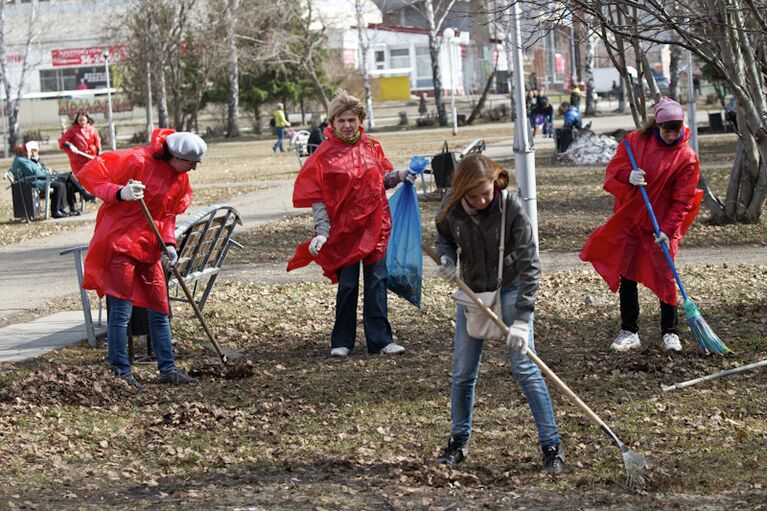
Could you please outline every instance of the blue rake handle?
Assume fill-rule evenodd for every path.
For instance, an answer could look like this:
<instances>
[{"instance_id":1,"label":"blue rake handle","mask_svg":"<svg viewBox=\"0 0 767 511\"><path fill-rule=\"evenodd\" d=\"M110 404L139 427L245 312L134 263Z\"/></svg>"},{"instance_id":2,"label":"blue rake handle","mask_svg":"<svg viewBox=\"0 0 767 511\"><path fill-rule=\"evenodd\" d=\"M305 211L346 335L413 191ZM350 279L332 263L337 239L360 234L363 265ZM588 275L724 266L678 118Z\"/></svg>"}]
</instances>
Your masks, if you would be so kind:
<instances>
[{"instance_id":1,"label":"blue rake handle","mask_svg":"<svg viewBox=\"0 0 767 511\"><path fill-rule=\"evenodd\" d=\"M668 264L674 276L685 302L689 300L687 293L672 259L667 245L664 241L660 244ZM656 237L660 236L660 229L650 201L646 191L645 186L639 186L640 190L654 227ZM624 139L623 142L625 146L633 168L634 170L638 169L632 150L628 141Z\"/></svg>"}]
</instances>

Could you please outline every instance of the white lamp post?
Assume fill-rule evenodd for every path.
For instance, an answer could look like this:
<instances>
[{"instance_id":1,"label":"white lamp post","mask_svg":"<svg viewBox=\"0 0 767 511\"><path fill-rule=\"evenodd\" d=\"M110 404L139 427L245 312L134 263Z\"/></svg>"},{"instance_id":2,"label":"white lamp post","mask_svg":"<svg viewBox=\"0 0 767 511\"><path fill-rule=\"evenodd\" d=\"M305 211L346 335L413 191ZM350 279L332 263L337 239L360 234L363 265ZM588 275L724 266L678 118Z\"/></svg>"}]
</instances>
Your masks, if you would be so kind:
<instances>
[{"instance_id":1,"label":"white lamp post","mask_svg":"<svg viewBox=\"0 0 767 511\"><path fill-rule=\"evenodd\" d=\"M448 52L448 56L450 80L451 98L452 122L453 127L452 130L452 134L457 135L457 113L455 101L455 96L456 92L455 88L453 66L453 43L455 36L455 30L449 27L443 31L443 38L448 44L447 48Z\"/></svg>"},{"instance_id":2,"label":"white lamp post","mask_svg":"<svg viewBox=\"0 0 767 511\"><path fill-rule=\"evenodd\" d=\"M113 151L116 150L115 127L114 128L113 115L111 89L109 66L109 50L105 49L103 53L104 61L105 65L108 106L108 117L110 135L111 147Z\"/></svg>"}]
</instances>

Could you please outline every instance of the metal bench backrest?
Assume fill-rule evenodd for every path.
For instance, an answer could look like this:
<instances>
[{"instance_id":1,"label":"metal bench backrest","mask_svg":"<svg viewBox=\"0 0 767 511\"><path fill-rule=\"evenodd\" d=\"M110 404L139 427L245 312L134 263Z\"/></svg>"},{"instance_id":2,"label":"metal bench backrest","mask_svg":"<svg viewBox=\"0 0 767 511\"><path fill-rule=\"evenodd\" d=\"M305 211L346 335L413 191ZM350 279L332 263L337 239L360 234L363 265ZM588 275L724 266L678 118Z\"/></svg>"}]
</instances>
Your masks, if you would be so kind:
<instances>
[{"instance_id":1,"label":"metal bench backrest","mask_svg":"<svg viewBox=\"0 0 767 511\"><path fill-rule=\"evenodd\" d=\"M198 307L202 310L227 255L230 245L241 246L231 238L236 225L242 224L239 214L231 206L213 205L198 214L190 220L176 229L177 251L179 257L177 268L193 295ZM170 300L189 302L174 277L167 282Z\"/></svg>"}]
</instances>

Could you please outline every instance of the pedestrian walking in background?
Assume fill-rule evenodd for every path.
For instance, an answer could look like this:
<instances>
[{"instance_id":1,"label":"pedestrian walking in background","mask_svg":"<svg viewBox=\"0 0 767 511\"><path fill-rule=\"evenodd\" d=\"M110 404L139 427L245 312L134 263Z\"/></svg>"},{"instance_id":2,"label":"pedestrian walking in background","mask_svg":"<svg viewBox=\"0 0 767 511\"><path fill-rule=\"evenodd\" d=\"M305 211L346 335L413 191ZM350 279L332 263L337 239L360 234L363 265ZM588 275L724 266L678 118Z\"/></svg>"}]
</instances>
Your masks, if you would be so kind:
<instances>
[{"instance_id":1,"label":"pedestrian walking in background","mask_svg":"<svg viewBox=\"0 0 767 511\"><path fill-rule=\"evenodd\" d=\"M421 117L425 116L428 112L427 98L427 94L423 91L420 96L418 112Z\"/></svg>"},{"instance_id":2,"label":"pedestrian walking in background","mask_svg":"<svg viewBox=\"0 0 767 511\"><path fill-rule=\"evenodd\" d=\"M324 275L338 284L334 327L331 334L331 357L346 357L353 350L356 339L360 265L362 269L364 284L363 323L368 353L398 354L406 349L395 343L388 317L386 251L392 223L386 191L408 178L408 170L394 171L379 143L366 135L362 124L366 116L364 105L356 98L343 91L338 91L329 105L327 127L324 134L326 138L305 162L296 178L293 195L293 206L297 208L312 208L315 232L312 238L298 247L288 266L288 271L315 262L322 267Z\"/></svg>"},{"instance_id":3,"label":"pedestrian walking in background","mask_svg":"<svg viewBox=\"0 0 767 511\"><path fill-rule=\"evenodd\" d=\"M273 146L273 152L277 152L278 149L281 152L285 152L284 144L285 134L285 129L291 126L286 117L283 103L277 103L277 108L273 113L274 128L277 136L277 140Z\"/></svg>"},{"instance_id":4,"label":"pedestrian walking in background","mask_svg":"<svg viewBox=\"0 0 767 511\"><path fill-rule=\"evenodd\" d=\"M176 216L184 212L193 200L187 172L195 169L207 150L205 142L197 135L165 129L156 129L152 135L150 146L104 153L77 171L77 176L84 186L103 201L98 214L94 233L85 258L83 288L96 290L100 297L108 295L109 309L107 329L109 363L115 376L140 390L142 386L133 377L127 353L127 330L134 305L148 309L149 333L157 361L160 383L192 384L198 381L175 366L169 319L169 309L164 267L177 263L175 229ZM143 199L170 253L170 260L166 260L139 203Z\"/></svg>"},{"instance_id":5,"label":"pedestrian walking in background","mask_svg":"<svg viewBox=\"0 0 767 511\"><path fill-rule=\"evenodd\" d=\"M660 322L663 346L666 351L683 351L678 334L677 296L675 280L659 244L665 241L673 260L677 253L680 240L698 213L703 192L695 188L699 178L699 159L688 143L690 131L683 124L684 110L680 104L665 97L654 108L654 116L650 116L642 129L628 134L626 138L635 157L638 168L634 171L626 147L621 143L606 170L604 189L615 197L613 215L588 238L580 254L582 260L591 262L596 270L606 281L613 292L619 291L621 323L620 330L610 347L616 351L626 351L640 346L639 329L639 307L637 283L642 283L658 297L660 302ZM653 224L638 188L645 186L660 227L660 236L655 236Z\"/></svg>"},{"instance_id":6,"label":"pedestrian walking in background","mask_svg":"<svg viewBox=\"0 0 767 511\"><path fill-rule=\"evenodd\" d=\"M502 321L510 326L507 341L507 352L513 377L521 386L534 418L543 455L543 472L560 473L564 470L564 456L549 392L539 369L526 354L528 350L535 352L533 329L533 314L541 272L532 227L519 198L506 192L510 175L503 167L482 155L471 155L462 159L454 176L452 189L444 198L436 220L438 250L441 262L437 274L450 281L455 277L460 267L460 278L476 293L501 289ZM472 430L474 395L485 340L469 336L464 305L457 304L456 309L451 398L451 432L448 445L436 461L452 465L464 460ZM500 239L504 239L504 258L499 269Z\"/></svg>"},{"instance_id":7,"label":"pedestrian walking in background","mask_svg":"<svg viewBox=\"0 0 767 511\"><path fill-rule=\"evenodd\" d=\"M97 130L93 125L93 120L86 111L80 110L75 115L72 126L64 132L59 140L59 147L66 152L69 159L72 172L75 173L90 161L90 158L77 153L76 151L95 157L102 151L101 140Z\"/></svg>"}]
</instances>

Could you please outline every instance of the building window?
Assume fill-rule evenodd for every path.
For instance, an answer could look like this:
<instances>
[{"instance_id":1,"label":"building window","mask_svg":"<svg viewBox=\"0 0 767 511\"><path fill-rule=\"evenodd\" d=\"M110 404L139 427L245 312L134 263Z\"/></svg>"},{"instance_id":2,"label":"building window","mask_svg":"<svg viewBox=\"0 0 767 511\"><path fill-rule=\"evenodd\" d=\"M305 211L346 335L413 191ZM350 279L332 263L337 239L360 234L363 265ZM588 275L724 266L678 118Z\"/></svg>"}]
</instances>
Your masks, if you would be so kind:
<instances>
[{"instance_id":1,"label":"building window","mask_svg":"<svg viewBox=\"0 0 767 511\"><path fill-rule=\"evenodd\" d=\"M408 48L401 49L390 49L390 58L389 67L393 69L398 68L406 68L410 67L410 57Z\"/></svg>"},{"instance_id":2,"label":"building window","mask_svg":"<svg viewBox=\"0 0 767 511\"><path fill-rule=\"evenodd\" d=\"M385 51L383 50L377 50L374 52L375 58L375 69L380 70L386 69L385 68Z\"/></svg>"},{"instance_id":3,"label":"building window","mask_svg":"<svg viewBox=\"0 0 767 511\"><path fill-rule=\"evenodd\" d=\"M104 66L89 66L85 67L76 67L40 70L40 88L41 92L53 92L102 88L106 87L106 76Z\"/></svg>"},{"instance_id":4,"label":"building window","mask_svg":"<svg viewBox=\"0 0 767 511\"><path fill-rule=\"evenodd\" d=\"M428 46L416 46L416 89L433 87L433 82L431 60Z\"/></svg>"}]
</instances>

